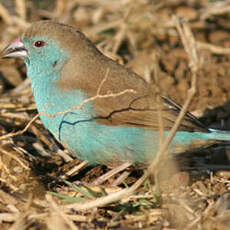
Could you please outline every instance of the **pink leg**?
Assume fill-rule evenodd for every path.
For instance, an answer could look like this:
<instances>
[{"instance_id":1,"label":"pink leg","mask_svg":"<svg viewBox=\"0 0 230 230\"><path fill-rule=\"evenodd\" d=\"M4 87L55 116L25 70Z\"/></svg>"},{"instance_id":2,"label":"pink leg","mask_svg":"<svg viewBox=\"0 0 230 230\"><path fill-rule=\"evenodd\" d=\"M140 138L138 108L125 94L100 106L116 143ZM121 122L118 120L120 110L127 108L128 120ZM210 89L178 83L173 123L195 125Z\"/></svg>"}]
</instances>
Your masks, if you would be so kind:
<instances>
[{"instance_id":1,"label":"pink leg","mask_svg":"<svg viewBox=\"0 0 230 230\"><path fill-rule=\"evenodd\" d=\"M111 177L116 174L132 165L132 163L128 162L123 163L122 165L118 165L120 166L114 168L98 178L93 182L93 184L98 185L102 184L103 183Z\"/></svg>"},{"instance_id":2,"label":"pink leg","mask_svg":"<svg viewBox=\"0 0 230 230\"><path fill-rule=\"evenodd\" d=\"M125 171L116 179L115 179L111 185L112 186L117 186L123 182L124 182L124 181L130 174L130 172L126 171Z\"/></svg>"}]
</instances>

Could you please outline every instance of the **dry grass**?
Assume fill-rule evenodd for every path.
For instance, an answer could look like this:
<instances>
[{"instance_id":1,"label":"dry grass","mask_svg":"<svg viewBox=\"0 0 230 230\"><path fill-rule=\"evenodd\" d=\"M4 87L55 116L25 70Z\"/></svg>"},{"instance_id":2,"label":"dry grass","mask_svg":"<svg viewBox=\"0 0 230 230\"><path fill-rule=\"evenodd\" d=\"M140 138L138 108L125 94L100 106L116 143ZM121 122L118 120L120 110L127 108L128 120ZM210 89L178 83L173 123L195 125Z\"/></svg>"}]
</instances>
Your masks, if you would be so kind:
<instances>
[{"instance_id":1,"label":"dry grass","mask_svg":"<svg viewBox=\"0 0 230 230\"><path fill-rule=\"evenodd\" d=\"M147 79L150 83L154 80L158 85L158 92L171 97L184 106L167 141L161 138L159 153L146 172L134 170L120 176L126 180L122 186L114 187L110 186L118 177L113 177L104 186L95 186L90 183L108 170L104 166L89 167L75 159L64 150L43 127L37 113L28 81L25 77L25 67L20 60L0 60L0 208L0 229L161 229L229 229L229 197L230 179L228 160L228 144L216 145L211 148L203 149L176 156L175 160L179 168L175 168L175 161L165 162L165 152L188 107L196 114L201 115L205 109L222 105L230 96L229 69L230 53L229 30L230 26L229 19L230 1L195 1L169 0L165 1L127 0L108 1L104 0L65 0L48 1L4 0L0 2L1 31L0 38L0 49L4 47L34 21L42 19L54 19L77 27L91 38L106 55L130 67ZM229 107L227 104L206 114L204 121L207 125L219 123L229 130ZM88 100L93 100L97 97L109 97L118 95L100 95L100 87L96 96ZM155 185L149 176L155 172ZM159 105L159 122L161 123L161 109ZM136 93L127 89L124 93ZM86 100L78 108L85 106ZM72 183L64 180L69 179Z\"/></svg>"}]
</instances>

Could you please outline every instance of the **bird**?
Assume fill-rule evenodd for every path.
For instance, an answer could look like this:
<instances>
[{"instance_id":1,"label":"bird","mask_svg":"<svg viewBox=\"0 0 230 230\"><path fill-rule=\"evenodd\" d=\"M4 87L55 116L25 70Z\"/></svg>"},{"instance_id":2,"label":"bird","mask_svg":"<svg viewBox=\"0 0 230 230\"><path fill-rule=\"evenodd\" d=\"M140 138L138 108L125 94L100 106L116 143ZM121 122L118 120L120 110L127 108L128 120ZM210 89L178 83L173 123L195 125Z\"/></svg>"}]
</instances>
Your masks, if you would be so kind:
<instances>
[{"instance_id":1,"label":"bird","mask_svg":"<svg viewBox=\"0 0 230 230\"><path fill-rule=\"evenodd\" d=\"M136 73L106 56L82 33L75 27L48 20L35 22L18 38L8 45L1 53L1 58L21 58L26 66L27 75L31 81L31 85L37 109L44 125L56 138L60 142L80 159L85 160L91 165L102 164L114 168L124 165L148 164L154 157L159 147L159 119L158 115L159 107L156 98L157 93L156 85L150 83ZM189 112L187 112L176 133L170 145L170 149L177 143L187 146L195 140L228 140L229 136L224 132L208 128ZM171 99L161 95L162 104L161 109L164 132L164 136L167 137L180 111L180 106Z\"/></svg>"}]
</instances>

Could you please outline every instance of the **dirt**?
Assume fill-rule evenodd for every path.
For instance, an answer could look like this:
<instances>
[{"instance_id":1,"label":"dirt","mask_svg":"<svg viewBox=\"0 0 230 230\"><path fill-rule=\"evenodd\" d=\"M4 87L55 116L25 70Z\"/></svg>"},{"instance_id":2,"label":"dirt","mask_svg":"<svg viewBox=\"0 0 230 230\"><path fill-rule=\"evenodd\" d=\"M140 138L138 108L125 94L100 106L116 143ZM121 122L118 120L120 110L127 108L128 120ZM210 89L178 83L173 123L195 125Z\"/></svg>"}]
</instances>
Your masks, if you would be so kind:
<instances>
[{"instance_id":1,"label":"dirt","mask_svg":"<svg viewBox=\"0 0 230 230\"><path fill-rule=\"evenodd\" d=\"M62 209L63 202L69 202L70 196L84 198L88 202L101 196L130 186L143 175L143 170L127 169L132 174L120 185L115 188L110 186L119 175L114 176L103 186L91 186L94 180L109 170L105 166L85 167L72 176L66 176L68 171L75 166L81 164L79 160L67 157L69 153L61 146L43 126L38 118L26 131L0 140L0 229L165 229L216 229L220 230L228 229L230 200L229 191L230 187L229 158L229 142L218 143L208 147L188 151L173 158L173 167L170 161L163 164L161 174L158 179L154 176L137 190L135 194L116 202L85 211L67 210ZM191 70L189 66L189 57L183 46L172 19L172 15L177 15L187 20L197 43L199 63L197 91L189 110L207 126L226 130L230 130L230 83L229 79L230 73L229 63L230 55L230 21L228 1L185 1L179 0L157 1L118 1L113 2L107 1L55 1L51 4L46 1L21 1L15 5L13 1L2 1L5 11L0 12L1 21L0 48L4 48L9 42L21 34L30 23L42 19L55 19L79 28L93 40L102 52L145 77L147 72L154 78L155 63L158 63L158 82L162 94L168 96L181 105L185 102L191 83ZM29 83L26 79L26 71L23 62L18 60L0 60L0 137L13 132L22 131L28 123L37 113ZM87 197L78 189L94 190L95 197ZM53 194L51 199L47 192L54 192L68 196L61 198ZM67 186L63 178L74 183L78 188Z\"/></svg>"}]
</instances>

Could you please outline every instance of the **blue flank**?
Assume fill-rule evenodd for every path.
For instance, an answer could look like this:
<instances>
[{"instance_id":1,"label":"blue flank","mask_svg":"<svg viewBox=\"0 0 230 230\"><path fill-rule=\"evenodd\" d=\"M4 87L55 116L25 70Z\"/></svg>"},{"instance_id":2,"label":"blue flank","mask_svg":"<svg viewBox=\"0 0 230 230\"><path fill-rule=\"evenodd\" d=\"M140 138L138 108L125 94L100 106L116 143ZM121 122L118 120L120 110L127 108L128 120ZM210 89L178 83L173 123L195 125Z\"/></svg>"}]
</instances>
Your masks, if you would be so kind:
<instances>
[{"instance_id":1,"label":"blue flank","mask_svg":"<svg viewBox=\"0 0 230 230\"><path fill-rule=\"evenodd\" d=\"M76 109L68 113L52 117L41 115L41 119L45 127L53 133L55 137L59 140L71 150L77 153L79 158L86 160L93 164L98 163L104 163L111 160L122 160L133 161L137 163L142 163L150 160L158 148L158 132L134 127L116 126L108 126L97 123L93 117L95 116L93 109L92 102L88 102L80 111ZM44 59L40 58L41 54L37 54L31 44L31 38L27 39L23 38L24 44L28 50L33 50L29 54L29 59L24 60L27 67L27 73L30 78L38 111L50 114L66 111L71 107L80 105L87 96L79 90L61 91L55 83L59 78L59 72L68 58L68 56L65 52L60 50L55 42L49 41L49 46L43 48L44 55ZM226 139L230 136L216 132L209 133L193 132L178 131L174 137L172 145L177 142L186 146L196 139ZM47 40L47 38L40 37L36 37L32 40ZM53 63L58 59L58 63L54 68ZM166 137L169 132L165 132Z\"/></svg>"}]
</instances>

